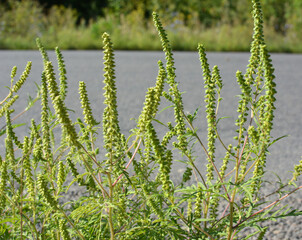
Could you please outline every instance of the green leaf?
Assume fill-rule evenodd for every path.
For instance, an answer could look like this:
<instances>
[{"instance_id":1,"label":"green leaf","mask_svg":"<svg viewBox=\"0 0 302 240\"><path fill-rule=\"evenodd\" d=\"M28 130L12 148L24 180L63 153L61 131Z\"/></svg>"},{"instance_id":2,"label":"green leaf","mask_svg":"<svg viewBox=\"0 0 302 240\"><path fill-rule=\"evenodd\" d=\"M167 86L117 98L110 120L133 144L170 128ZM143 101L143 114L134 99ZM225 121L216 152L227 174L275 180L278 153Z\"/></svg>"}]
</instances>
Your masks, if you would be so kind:
<instances>
[{"instance_id":1,"label":"green leaf","mask_svg":"<svg viewBox=\"0 0 302 240\"><path fill-rule=\"evenodd\" d=\"M14 223L19 220L17 219L19 218L6 218L1 220L0 219L0 224L2 224L8 222Z\"/></svg>"},{"instance_id":2,"label":"green leaf","mask_svg":"<svg viewBox=\"0 0 302 240\"><path fill-rule=\"evenodd\" d=\"M168 128L168 126L157 119L153 119L153 120L163 126L164 126Z\"/></svg>"},{"instance_id":3,"label":"green leaf","mask_svg":"<svg viewBox=\"0 0 302 240\"><path fill-rule=\"evenodd\" d=\"M219 121L225 119L230 118L232 117L227 116L225 117L221 117L217 119L216 124L217 126L219 122Z\"/></svg>"},{"instance_id":4,"label":"green leaf","mask_svg":"<svg viewBox=\"0 0 302 240\"><path fill-rule=\"evenodd\" d=\"M169 106L168 106L159 111L158 114L159 114L167 109L175 107L173 106L175 105L171 105Z\"/></svg>"},{"instance_id":5,"label":"green leaf","mask_svg":"<svg viewBox=\"0 0 302 240\"><path fill-rule=\"evenodd\" d=\"M269 147L276 142L282 139L290 136L291 135L284 135L280 137L279 137L271 142L271 143L268 144L268 148Z\"/></svg>"},{"instance_id":6,"label":"green leaf","mask_svg":"<svg viewBox=\"0 0 302 240\"><path fill-rule=\"evenodd\" d=\"M215 221L215 219L207 218L197 218L199 219L194 219L194 222L208 222Z\"/></svg>"},{"instance_id":7,"label":"green leaf","mask_svg":"<svg viewBox=\"0 0 302 240\"><path fill-rule=\"evenodd\" d=\"M2 127L0 131L0 136L4 135L6 132L6 125ZM26 125L25 123L20 123L22 124L13 124L12 127L15 128L20 127Z\"/></svg>"}]
</instances>

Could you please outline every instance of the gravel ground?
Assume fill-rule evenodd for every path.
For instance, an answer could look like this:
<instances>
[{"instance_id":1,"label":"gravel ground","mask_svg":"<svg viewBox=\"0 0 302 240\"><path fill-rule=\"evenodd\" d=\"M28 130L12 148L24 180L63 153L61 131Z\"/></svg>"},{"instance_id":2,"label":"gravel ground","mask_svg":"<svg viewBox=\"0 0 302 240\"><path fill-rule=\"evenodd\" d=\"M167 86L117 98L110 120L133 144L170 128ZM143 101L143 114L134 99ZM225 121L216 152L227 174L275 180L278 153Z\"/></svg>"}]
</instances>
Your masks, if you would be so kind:
<instances>
[{"instance_id":1,"label":"gravel ground","mask_svg":"<svg viewBox=\"0 0 302 240\"><path fill-rule=\"evenodd\" d=\"M277 84L277 97L274 127L272 134L275 138L285 135L290 136L277 142L271 147L267 165L267 180L273 180L275 172L284 180L289 179L294 165L301 159L302 151L301 142L302 130L301 125L302 103L301 99L302 81L302 55L296 54L272 54ZM129 119L138 117L143 104L146 88L154 85L158 70L157 63L159 59L164 60L164 54L159 52L116 51L116 70L117 80L119 115L122 132L128 135L129 130L136 125L134 121ZM103 109L102 82L103 78L102 51L65 51L63 53L66 63L69 84L67 100L67 106L72 109L80 109L80 103L78 99L78 81L85 81L95 115L97 119L101 118ZM236 115L236 95L240 92L236 82L235 75L237 70L245 71L249 56L249 53L208 53L209 62L212 68L215 63L220 69L224 85L222 93L224 99L221 105L220 116L231 116L225 119L220 131L223 138L226 142L231 139L234 128L234 119ZM183 98L186 111L193 112L203 101L203 87L202 74L197 52L175 52L175 58L177 79L180 83L179 88L186 93ZM28 61L33 61L33 65L29 80L21 91L21 98L35 93L34 81L39 83L42 69L42 62L38 51L0 51L0 78L1 84L6 86L10 84L10 71L13 66L18 66L18 77ZM302 217L294 217L271 222L265 239L302 239ZM302 194L299 192L287 198L283 203L301 210ZM34 107L30 112L25 114L17 121L24 122L30 122L30 117L39 118L39 107ZM175 163L173 175L176 180L183 168ZM23 109L26 103L20 99L16 108L17 112ZM75 188L70 191L70 196L75 197L82 194ZM203 118L195 125L201 129L205 129L205 122ZM1 98L7 95L7 89L3 87L0 91ZM264 188L264 194L270 192L272 188ZM163 114L159 117L165 119L171 117ZM0 151L3 151L3 140L0 144ZM54 53L50 52L51 59L55 59ZM71 117L75 118L79 112L75 112ZM201 116L206 115L201 111ZM25 126L22 131L27 131Z\"/></svg>"}]
</instances>

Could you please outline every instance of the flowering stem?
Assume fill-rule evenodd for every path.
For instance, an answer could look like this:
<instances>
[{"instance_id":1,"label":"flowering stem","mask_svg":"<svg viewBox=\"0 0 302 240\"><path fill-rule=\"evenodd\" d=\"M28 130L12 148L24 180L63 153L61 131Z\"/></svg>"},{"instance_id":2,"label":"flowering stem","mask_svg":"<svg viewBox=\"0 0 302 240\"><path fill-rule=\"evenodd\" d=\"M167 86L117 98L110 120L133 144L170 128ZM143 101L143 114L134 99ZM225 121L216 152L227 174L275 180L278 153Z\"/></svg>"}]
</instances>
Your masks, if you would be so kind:
<instances>
[{"instance_id":1,"label":"flowering stem","mask_svg":"<svg viewBox=\"0 0 302 240\"><path fill-rule=\"evenodd\" d=\"M134 158L139 148L142 141L142 137L138 143L138 145L135 150L131 158L126 166L124 170L127 170ZM114 187L120 179L121 179L124 174L123 173L121 174L120 175L113 184L112 187Z\"/></svg>"},{"instance_id":2,"label":"flowering stem","mask_svg":"<svg viewBox=\"0 0 302 240\"><path fill-rule=\"evenodd\" d=\"M284 199L289 196L293 193L302 188L302 185L301 185L290 192L286 194L282 197L278 199L272 203L268 205L262 209L256 212L236 225L235 224L234 228L238 227L238 226L251 218L252 218L256 215L260 213L273 206Z\"/></svg>"}]
</instances>

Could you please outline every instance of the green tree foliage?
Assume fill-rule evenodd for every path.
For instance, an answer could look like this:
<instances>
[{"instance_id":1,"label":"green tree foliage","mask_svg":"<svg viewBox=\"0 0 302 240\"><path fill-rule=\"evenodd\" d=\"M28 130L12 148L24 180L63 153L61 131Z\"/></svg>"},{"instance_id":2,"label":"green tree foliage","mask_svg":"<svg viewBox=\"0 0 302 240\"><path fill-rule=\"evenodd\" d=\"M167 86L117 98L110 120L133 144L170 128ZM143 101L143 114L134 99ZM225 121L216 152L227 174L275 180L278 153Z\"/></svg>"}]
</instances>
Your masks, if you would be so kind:
<instances>
[{"instance_id":1,"label":"green tree foliage","mask_svg":"<svg viewBox=\"0 0 302 240\"><path fill-rule=\"evenodd\" d=\"M235 22L244 23L247 21L249 15L246 9L251 7L251 0L108 0L108 4L106 5L110 11L119 16L122 15L127 15L139 9L142 11L145 18L149 18L153 10L159 13L165 18L171 19L176 17L184 21L185 24L189 24L190 20L195 17L204 25L208 27L214 26L222 22L232 24ZM302 22L300 15L302 7L302 2L298 0L263 0L262 2L263 6L264 20L274 27L275 31L282 34L285 34L288 22L294 23L297 22Z\"/></svg>"},{"instance_id":2,"label":"green tree foliage","mask_svg":"<svg viewBox=\"0 0 302 240\"><path fill-rule=\"evenodd\" d=\"M39 0L39 3L43 6L44 6L48 9L55 5L62 5L67 8L71 8L75 9L78 13L79 15L79 19L83 18L87 21L90 19L96 19L98 16L103 15L103 8L107 6L107 0L87 0L83 1L73 0L63 0L65 1L59 0Z\"/></svg>"},{"instance_id":3,"label":"green tree foliage","mask_svg":"<svg viewBox=\"0 0 302 240\"><path fill-rule=\"evenodd\" d=\"M40 37L49 49L59 44L63 48L95 49L99 38L104 31L110 33L117 49L159 49L159 43L154 41L148 43L148 39L155 38L155 33L152 27L152 12L156 11L160 16L169 33L175 34L171 39L173 49L182 50L193 50L197 40L201 37L209 50L224 51L246 51L249 47L248 43L243 46L242 42L247 42L248 39L240 40L243 36L249 36L252 23L249 17L252 9L251 0L88 0L84 1L70 0L0 0L0 48L35 48L33 39ZM262 0L263 14L270 50L277 51L302 52L299 42L302 35L302 0ZM132 42L128 40L131 35ZM134 43L133 39L138 39ZM175 46L176 41L179 45Z\"/></svg>"},{"instance_id":4,"label":"green tree foliage","mask_svg":"<svg viewBox=\"0 0 302 240\"><path fill-rule=\"evenodd\" d=\"M74 9L77 13L77 24L81 19L85 19L87 23L91 19L96 19L101 16L112 14L116 16L125 16L130 14L134 11L141 11L142 17L146 20L152 18L152 12L156 11L165 19L171 20L175 19L182 20L186 26L193 21L199 20L204 25L208 27L212 27L218 24L223 23L233 24L235 22L244 23L248 20L249 12L245 10L251 7L251 0L88 0L84 1L70 0L63 1L59 0L2 0L0 4L0 12L4 10L11 9L20 3L25 4L31 3L36 6L40 5L44 13L48 13L55 6L61 6ZM279 33L285 34L287 29L291 27L297 29L301 27L302 23L301 13L302 9L302 2L299 0L262 0L264 18L265 22L273 26L274 30Z\"/></svg>"},{"instance_id":5,"label":"green tree foliage","mask_svg":"<svg viewBox=\"0 0 302 240\"><path fill-rule=\"evenodd\" d=\"M293 0L263 0L262 4L264 9L264 20L269 23L272 24L276 32L280 33L285 34L286 29L287 17L287 10L288 12L292 1ZM300 7L300 11L301 13L301 9Z\"/></svg>"}]
</instances>

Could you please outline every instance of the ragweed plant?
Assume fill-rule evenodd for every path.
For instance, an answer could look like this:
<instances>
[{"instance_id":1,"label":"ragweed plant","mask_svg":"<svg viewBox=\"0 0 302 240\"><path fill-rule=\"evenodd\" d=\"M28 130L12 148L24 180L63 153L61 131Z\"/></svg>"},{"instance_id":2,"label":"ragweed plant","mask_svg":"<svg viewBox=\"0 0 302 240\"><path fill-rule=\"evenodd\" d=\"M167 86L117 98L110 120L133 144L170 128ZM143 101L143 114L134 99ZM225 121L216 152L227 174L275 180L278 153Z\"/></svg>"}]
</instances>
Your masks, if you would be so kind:
<instances>
[{"instance_id":1,"label":"ragweed plant","mask_svg":"<svg viewBox=\"0 0 302 240\"><path fill-rule=\"evenodd\" d=\"M157 13L153 14L154 23L159 35L167 61L158 63L158 74L155 85L147 90L143 108L136 125L127 138L119 126L117 94L113 43L107 33L103 33L104 63L104 110L101 122L94 116L85 83L79 81L79 95L83 116L74 121L70 118L68 108L65 103L68 82L62 53L56 48L59 76L57 80L54 68L41 42L37 40L44 64L37 100L41 101L41 114L39 122L32 120L28 135L21 140L18 136L18 126L13 124L13 103L19 99L17 93L29 75L31 62L27 66L19 81L13 83L18 69L12 68L10 92L0 103L0 117L5 117L6 124L0 132L5 144L5 151L0 154L0 239L130 239L248 239L256 234L262 240L268 229L261 227L260 223L282 217L301 215L300 211L277 208L280 201L301 188L296 186L296 180L302 172L302 161L294 168L293 179L273 193L282 193L287 186L289 192L270 203L260 196L269 146L277 140L271 137L274 116L276 87L273 67L264 40L260 0L253 0L254 30L250 61L245 74L238 71L236 77L241 92L238 100L235 138L223 143L218 126L221 122L218 114L223 91L223 86L218 65L210 70L204 45L198 44L199 58L203 72L205 96L204 100L207 126L207 139L201 139L194 125L197 118L197 109L193 115L185 113L180 85L177 81L172 50L167 35ZM174 121L165 123L156 119L162 100L171 104L174 111ZM181 182L173 182L172 167L180 152L185 168ZM65 199L72 184L83 191L83 196ZM220 161L215 150L219 143L225 150L225 156ZM156 123L160 123L166 130L160 139ZM99 132L103 133L103 146L98 146L96 140ZM199 147L206 153L199 157L194 150ZM255 228L254 232L245 236L245 228ZM197 167L206 164L206 175Z\"/></svg>"}]
</instances>

